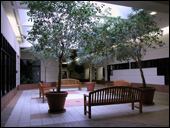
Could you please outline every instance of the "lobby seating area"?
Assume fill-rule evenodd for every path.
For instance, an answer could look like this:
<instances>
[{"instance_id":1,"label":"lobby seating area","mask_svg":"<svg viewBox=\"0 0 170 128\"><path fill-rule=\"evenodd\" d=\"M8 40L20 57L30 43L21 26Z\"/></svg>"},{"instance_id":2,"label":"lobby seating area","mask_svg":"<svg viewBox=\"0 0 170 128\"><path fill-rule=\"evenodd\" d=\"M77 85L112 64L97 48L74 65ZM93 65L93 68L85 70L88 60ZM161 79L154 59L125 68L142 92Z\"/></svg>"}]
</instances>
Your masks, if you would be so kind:
<instances>
[{"instance_id":1,"label":"lobby seating area","mask_svg":"<svg viewBox=\"0 0 170 128\"><path fill-rule=\"evenodd\" d=\"M1 1L1 8L1 71L0 75L1 89L1 127L169 127L169 1L69 1L25 1ZM152 99L151 104L145 104L144 99ZM149 87L150 92L141 87ZM61 96L62 92L66 95L66 99ZM94 86L89 85L92 82Z\"/></svg>"},{"instance_id":2,"label":"lobby seating area","mask_svg":"<svg viewBox=\"0 0 170 128\"><path fill-rule=\"evenodd\" d=\"M82 84L82 89L81 91L76 88L63 88L62 90L68 91L68 95L66 99L65 107L66 111L65 113L55 114L49 114L48 111L49 107L47 101L43 103L41 98L39 98L39 89L21 90L17 91L17 95L13 99L1 113L1 127L142 127L169 127L169 93L159 92L155 92L154 101L155 105L142 105L143 112L139 114L139 110L135 108L133 111L131 108L131 103L121 104L110 105L96 106L98 107L92 106L92 113L93 117L90 119L84 115L83 96L84 94L88 94L86 87ZM95 90L106 86L103 84L96 84ZM136 102L135 105L139 105Z\"/></svg>"}]
</instances>

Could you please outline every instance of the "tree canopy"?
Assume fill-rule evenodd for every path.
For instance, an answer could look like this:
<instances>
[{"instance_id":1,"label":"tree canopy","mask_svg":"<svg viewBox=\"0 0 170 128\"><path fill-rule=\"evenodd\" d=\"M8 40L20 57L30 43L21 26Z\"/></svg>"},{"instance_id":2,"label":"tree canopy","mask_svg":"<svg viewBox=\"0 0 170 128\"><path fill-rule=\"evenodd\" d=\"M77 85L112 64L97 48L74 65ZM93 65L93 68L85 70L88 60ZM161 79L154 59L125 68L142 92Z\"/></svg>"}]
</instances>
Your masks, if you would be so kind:
<instances>
[{"instance_id":1,"label":"tree canopy","mask_svg":"<svg viewBox=\"0 0 170 128\"><path fill-rule=\"evenodd\" d=\"M92 17L96 15L100 11L100 7L98 7L91 3L87 1L34 1L24 1L26 2L22 2L22 4L27 4L28 8L30 9L28 13L26 14L31 17L30 18L29 20L33 21L33 25L32 29L28 32L28 36L26 37L27 41L31 43L35 48L36 52L44 49L45 48L44 52L46 52L50 56L54 58L59 62L59 66L58 83L59 85L57 90L60 92L61 73L62 63L63 59L70 56L70 49L75 49L77 46L78 42L82 42L80 40L80 34L81 30L88 26L89 24L93 24Z\"/></svg>"}]
</instances>

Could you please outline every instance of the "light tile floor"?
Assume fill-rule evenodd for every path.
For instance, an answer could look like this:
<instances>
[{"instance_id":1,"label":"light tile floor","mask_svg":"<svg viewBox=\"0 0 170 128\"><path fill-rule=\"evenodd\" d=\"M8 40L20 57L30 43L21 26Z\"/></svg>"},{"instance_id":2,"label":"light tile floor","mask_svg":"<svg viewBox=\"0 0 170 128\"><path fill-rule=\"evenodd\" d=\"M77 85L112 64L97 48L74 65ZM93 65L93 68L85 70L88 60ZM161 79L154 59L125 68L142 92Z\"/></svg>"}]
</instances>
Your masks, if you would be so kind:
<instances>
[{"instance_id":1,"label":"light tile floor","mask_svg":"<svg viewBox=\"0 0 170 128\"><path fill-rule=\"evenodd\" d=\"M8 127L169 127L169 93L164 93L156 92L154 99L155 105L147 106L143 104L143 113L139 113L139 109L131 110L131 104L125 104L109 105L92 107L92 119L90 119L84 115L83 100L83 94L87 94L86 88L82 88L82 91L80 91L76 88L65 88L64 90L68 90L68 95L66 99L65 107L66 111L65 113L55 114L49 114L48 111L49 108L46 100L45 103L42 103L42 99L38 98L39 96L39 90L30 90L18 91L17 95L14 99L18 99L15 106L11 110L11 114L7 117L5 116L7 111L9 110L10 106L14 101L12 100L9 104L1 113L1 126Z\"/></svg>"}]
</instances>

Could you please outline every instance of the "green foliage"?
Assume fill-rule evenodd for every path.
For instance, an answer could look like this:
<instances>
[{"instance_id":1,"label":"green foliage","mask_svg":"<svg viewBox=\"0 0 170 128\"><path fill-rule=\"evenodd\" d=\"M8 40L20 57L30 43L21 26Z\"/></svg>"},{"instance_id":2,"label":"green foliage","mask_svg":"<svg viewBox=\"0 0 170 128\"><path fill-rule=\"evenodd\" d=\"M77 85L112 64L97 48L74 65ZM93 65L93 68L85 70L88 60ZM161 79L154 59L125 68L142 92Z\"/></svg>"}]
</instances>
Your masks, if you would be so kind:
<instances>
[{"instance_id":1,"label":"green foliage","mask_svg":"<svg viewBox=\"0 0 170 128\"><path fill-rule=\"evenodd\" d=\"M128 30L126 33L126 40L123 41L123 46L122 44L118 44L117 55L117 59L121 61L126 59L127 60L131 59L131 58L137 61L138 61L139 57L141 60L146 53L147 49L152 48L156 48L156 45L161 46L165 45L164 44L163 42L159 40L159 36L161 36L163 35L163 31L159 28L158 29L157 24L154 20L155 16L151 15L146 11L145 10L137 9L133 8L133 12L128 16L129 20L129 24L127 24ZM128 55L124 54L125 50L126 51ZM123 52L123 56L122 54Z\"/></svg>"},{"instance_id":2,"label":"green foliage","mask_svg":"<svg viewBox=\"0 0 170 128\"><path fill-rule=\"evenodd\" d=\"M112 62L115 56L118 61L128 61L131 59L135 60L138 64L143 82L143 86L146 87L146 84L142 69L141 61L146 53L147 50L150 49L154 48L154 50L157 46L161 47L165 44L161 41L160 41L159 37L163 35L163 31L158 27L156 22L154 21L155 16L148 14L148 12L144 10L135 8L132 8L133 12L132 13L128 15L128 20L121 19L121 17L113 18L105 16L104 19L104 23L102 23L96 22L96 25L91 26L91 28L85 31L84 36L82 36L84 41L83 45L79 47L78 55L84 59L79 61L81 62L89 62L89 64L97 65L99 66L104 61L109 61L110 59Z\"/></svg>"},{"instance_id":3,"label":"green foliage","mask_svg":"<svg viewBox=\"0 0 170 128\"><path fill-rule=\"evenodd\" d=\"M108 42L112 40L109 39L110 33L109 28L111 23L113 19L107 18L107 13L105 17L103 14L103 18L96 18L95 22L92 24L88 26L84 29L82 30L80 38L81 38L81 42L79 45L77 53L79 60L78 62L81 64L82 63L88 63L90 72L90 81L92 81L92 67L94 67L101 66L104 61L108 59L109 54L107 54L107 50L105 49L109 49L107 45ZM101 20L106 20L103 24L101 21Z\"/></svg>"},{"instance_id":4,"label":"green foliage","mask_svg":"<svg viewBox=\"0 0 170 128\"><path fill-rule=\"evenodd\" d=\"M132 13L128 15L128 20L124 22L124 27L122 28L126 28L122 31L124 35L125 36L120 35L120 36L123 40L120 41L122 42L117 42L116 56L117 60L121 61L125 60L128 61L131 59L135 60L137 63L140 70L143 83L143 86L146 87L146 84L144 76L142 69L141 61L146 53L147 50L150 49L154 49L158 46L160 47L164 45L165 44L161 41L160 41L159 37L163 35L163 31L157 26L157 24L154 19L156 17L152 15L151 15L145 10L134 8L132 8L133 12Z\"/></svg>"},{"instance_id":5,"label":"green foliage","mask_svg":"<svg viewBox=\"0 0 170 128\"><path fill-rule=\"evenodd\" d=\"M59 70L58 79L59 85L57 90L60 92L61 73L62 63L63 59L65 59L71 55L70 50L71 49L76 49L77 47L78 42L82 42L80 40L80 33L83 31L81 30L85 28L90 24L92 24L92 16L93 16L97 15L95 14L100 11L100 8L95 6L89 2L85 1L32 1L24 1L26 2L22 2L22 4L27 4L29 9L30 9L28 13L26 14L31 17L30 18L29 20L33 21L33 25L32 29L28 32L28 36L26 36L27 41L31 43L35 48L36 51L41 51L43 50L45 57L52 57L56 59L59 63Z\"/></svg>"}]
</instances>

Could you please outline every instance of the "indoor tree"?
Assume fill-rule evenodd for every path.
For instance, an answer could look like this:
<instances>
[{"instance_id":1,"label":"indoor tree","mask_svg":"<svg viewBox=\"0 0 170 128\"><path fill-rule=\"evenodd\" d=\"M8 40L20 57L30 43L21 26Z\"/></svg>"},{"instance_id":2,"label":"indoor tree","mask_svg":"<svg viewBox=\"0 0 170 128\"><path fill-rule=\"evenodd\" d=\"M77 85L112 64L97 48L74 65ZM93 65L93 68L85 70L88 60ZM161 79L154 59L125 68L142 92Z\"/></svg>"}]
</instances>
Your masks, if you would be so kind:
<instances>
[{"instance_id":1,"label":"indoor tree","mask_svg":"<svg viewBox=\"0 0 170 128\"><path fill-rule=\"evenodd\" d=\"M109 38L110 34L109 28L112 23L114 19L109 17L110 15L110 8L106 8L101 14L99 17L97 14L95 21L90 25L83 29L81 33L81 43L77 46L79 46L78 48L77 55L79 59L79 64L86 63L88 64L90 74L89 81L92 82L93 68L93 67L97 67L102 65L103 62L108 60L108 57L110 60L114 58L108 54L107 50L109 50L113 51L113 49L109 49L108 44L108 42L111 42L112 40L113 39Z\"/></svg>"},{"instance_id":2,"label":"indoor tree","mask_svg":"<svg viewBox=\"0 0 170 128\"><path fill-rule=\"evenodd\" d=\"M146 53L148 49L156 48L158 46L160 47L164 45L164 43L158 38L163 35L163 31L157 26L157 24L154 19L155 17L154 15L150 15L147 11L142 9L132 8L132 14L131 12L128 16L128 20L124 21L124 25L123 26L121 31L119 31L120 37L124 36L123 37L123 39L121 42L117 42L116 49L116 56L117 60L121 61L125 60L129 61L130 59L135 60L135 61L138 65L141 75L143 86L145 89L146 87L146 83L144 75L142 68L142 60Z\"/></svg>"},{"instance_id":3,"label":"indoor tree","mask_svg":"<svg viewBox=\"0 0 170 128\"><path fill-rule=\"evenodd\" d=\"M97 26L98 23L96 21L95 24L89 26L82 31L81 36L81 41L83 42L78 45L77 58L79 59L78 62L79 64L86 63L88 64L89 68L90 75L89 80L91 83L92 81L92 74L94 73L92 73L96 57L97 57L96 47L95 47L97 42L98 42L100 37L99 36L101 31L100 30Z\"/></svg>"},{"instance_id":4,"label":"indoor tree","mask_svg":"<svg viewBox=\"0 0 170 128\"><path fill-rule=\"evenodd\" d=\"M97 7L89 2L79 1L26 1L22 3L28 5L27 7L31 10L26 14L31 17L30 18L29 20L33 21L33 25L32 29L28 32L28 34L26 38L28 42L32 43L34 46L36 43L35 50L39 51L40 50L45 49L44 52L50 56L56 59L56 60L59 64L58 81L58 86L57 90L58 94L60 92L61 78L62 63L63 59L64 59L70 56L70 49L75 49L77 46L77 42L81 42L79 37L81 30L87 26L92 23L92 16L95 16L97 12L100 12L100 7Z\"/></svg>"}]
</instances>

